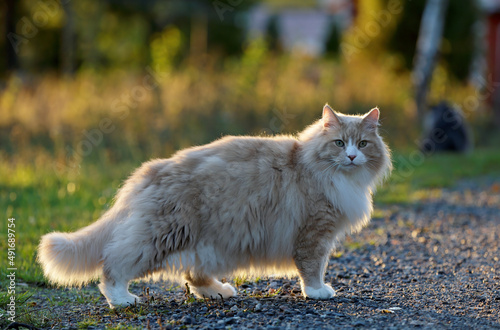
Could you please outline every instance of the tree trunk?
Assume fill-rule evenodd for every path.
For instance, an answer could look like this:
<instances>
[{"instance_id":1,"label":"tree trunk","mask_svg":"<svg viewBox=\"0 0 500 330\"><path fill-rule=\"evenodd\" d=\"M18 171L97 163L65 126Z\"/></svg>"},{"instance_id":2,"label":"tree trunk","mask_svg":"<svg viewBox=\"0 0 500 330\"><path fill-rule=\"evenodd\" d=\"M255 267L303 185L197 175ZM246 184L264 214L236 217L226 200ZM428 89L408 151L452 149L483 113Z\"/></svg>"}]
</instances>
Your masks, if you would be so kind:
<instances>
[{"instance_id":1,"label":"tree trunk","mask_svg":"<svg viewBox=\"0 0 500 330\"><path fill-rule=\"evenodd\" d=\"M75 26L74 11L72 6L72 2L68 1L61 1L62 6L65 14L65 23L62 30L61 55L61 67L63 74L70 76L74 74L75 70Z\"/></svg>"},{"instance_id":2,"label":"tree trunk","mask_svg":"<svg viewBox=\"0 0 500 330\"><path fill-rule=\"evenodd\" d=\"M4 14L5 24L4 29L5 27L6 57L5 55L6 67L7 71L15 71L18 67L18 60L17 55L13 46L7 38L8 33L15 33L16 31L15 20L16 16L15 5L15 0L5 0L3 8L5 9Z\"/></svg>"},{"instance_id":3,"label":"tree trunk","mask_svg":"<svg viewBox=\"0 0 500 330\"><path fill-rule=\"evenodd\" d=\"M422 16L417 44L414 69L413 70L413 75L415 90L415 98L418 120L422 123L424 115L428 90L436 60L438 51L441 41L445 19L448 0L427 0L425 8Z\"/></svg>"}]
</instances>

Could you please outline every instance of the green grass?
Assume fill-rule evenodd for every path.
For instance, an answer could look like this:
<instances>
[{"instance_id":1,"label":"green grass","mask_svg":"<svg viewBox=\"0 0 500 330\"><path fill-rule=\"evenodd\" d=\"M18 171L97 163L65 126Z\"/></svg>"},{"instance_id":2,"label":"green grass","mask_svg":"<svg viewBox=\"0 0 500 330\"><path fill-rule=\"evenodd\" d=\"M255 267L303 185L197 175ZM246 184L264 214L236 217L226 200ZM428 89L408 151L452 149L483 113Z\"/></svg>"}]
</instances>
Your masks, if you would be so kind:
<instances>
[{"instance_id":1,"label":"green grass","mask_svg":"<svg viewBox=\"0 0 500 330\"><path fill-rule=\"evenodd\" d=\"M41 236L52 231L73 231L94 221L108 208L116 191L127 176L138 166L139 162L118 164L101 163L94 161L82 164L79 173L66 173L61 175L56 172L51 162L12 163L3 158L0 163L0 210L4 211L0 225L1 236L7 237L7 219L14 216L16 227L16 257L15 261L17 282L29 283L31 287L48 285L36 260L36 249ZM408 159L417 159L415 153L394 153L395 168L391 177L375 195L375 201L382 204L411 203L430 193L436 188L449 186L464 178L474 178L491 175L500 176L500 153L491 149L473 151L471 155L459 155L447 154L424 157L422 162L408 168ZM7 252L0 258L1 272L0 288L5 292L7 267ZM91 303L100 299L93 294L82 294L76 296L78 301ZM1 251L7 251L7 239L1 239L0 245ZM236 278L235 285L241 284L246 280Z\"/></svg>"},{"instance_id":2,"label":"green grass","mask_svg":"<svg viewBox=\"0 0 500 330\"><path fill-rule=\"evenodd\" d=\"M50 312L46 310L37 310L33 308L36 304L30 301L33 294L33 290L21 291L17 291L20 288L17 288L15 297L15 318L16 322L32 325L36 327L44 327L49 325L51 320ZM2 290L0 293L0 315L4 315L0 320L0 326L2 328L11 322L6 318L13 315L7 315L8 305L7 305L10 301L10 296L7 291Z\"/></svg>"},{"instance_id":3,"label":"green grass","mask_svg":"<svg viewBox=\"0 0 500 330\"><path fill-rule=\"evenodd\" d=\"M107 330L139 330L144 328L138 326L134 326L122 324L120 322L120 324L113 326L106 327Z\"/></svg>"},{"instance_id":4,"label":"green grass","mask_svg":"<svg viewBox=\"0 0 500 330\"><path fill-rule=\"evenodd\" d=\"M98 325L99 322L98 322L97 318L90 317L86 317L85 319L79 322L78 323L78 329L88 329L89 327L93 327Z\"/></svg>"},{"instance_id":5,"label":"green grass","mask_svg":"<svg viewBox=\"0 0 500 330\"><path fill-rule=\"evenodd\" d=\"M394 169L390 178L377 192L375 196L375 202L379 203L388 204L401 203L405 204L414 202L421 198L432 193L433 189L446 187L450 187L462 179L471 179L486 176L500 176L500 151L493 149L479 149L468 155L452 154L437 154L429 156L423 156L420 152L416 151L404 153L395 153L393 157Z\"/></svg>"},{"instance_id":6,"label":"green grass","mask_svg":"<svg viewBox=\"0 0 500 330\"><path fill-rule=\"evenodd\" d=\"M80 175L59 176L50 164L11 164L3 160L0 165L0 209L4 211L0 225L0 232L3 237L7 237L7 218L15 217L16 245L16 254L15 263L17 280L29 283L45 283L42 272L36 262L36 250L40 237L44 234L55 230L60 231L73 231L88 224L98 218L109 205L117 189L121 183L131 172L136 164L106 166L102 164L91 164L82 166ZM3 281L7 266L7 254L0 261ZM1 251L7 251L7 239L1 239L0 246Z\"/></svg>"}]
</instances>

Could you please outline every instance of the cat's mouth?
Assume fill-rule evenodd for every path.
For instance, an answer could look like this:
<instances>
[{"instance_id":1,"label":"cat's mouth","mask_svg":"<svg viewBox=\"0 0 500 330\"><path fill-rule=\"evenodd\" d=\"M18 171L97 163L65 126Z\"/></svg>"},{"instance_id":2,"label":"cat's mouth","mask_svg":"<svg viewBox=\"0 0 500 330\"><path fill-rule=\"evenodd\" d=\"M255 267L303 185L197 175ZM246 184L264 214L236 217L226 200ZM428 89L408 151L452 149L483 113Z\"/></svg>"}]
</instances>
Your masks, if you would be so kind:
<instances>
[{"instance_id":1,"label":"cat's mouth","mask_svg":"<svg viewBox=\"0 0 500 330\"><path fill-rule=\"evenodd\" d=\"M348 169L352 169L357 167L360 165L353 163L355 162L350 162L352 163L344 164L344 167Z\"/></svg>"}]
</instances>

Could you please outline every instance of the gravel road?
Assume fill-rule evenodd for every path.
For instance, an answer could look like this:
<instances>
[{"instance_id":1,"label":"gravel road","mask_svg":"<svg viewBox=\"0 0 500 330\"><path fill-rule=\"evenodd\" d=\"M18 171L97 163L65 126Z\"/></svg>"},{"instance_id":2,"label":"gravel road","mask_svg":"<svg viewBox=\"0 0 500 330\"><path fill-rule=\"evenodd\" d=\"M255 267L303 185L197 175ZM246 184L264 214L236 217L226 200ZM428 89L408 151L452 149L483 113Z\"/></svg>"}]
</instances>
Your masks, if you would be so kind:
<instances>
[{"instance_id":1,"label":"gravel road","mask_svg":"<svg viewBox=\"0 0 500 330\"><path fill-rule=\"evenodd\" d=\"M187 328L226 329L265 328L269 329L322 328L374 328L378 329L425 328L500 328L500 181L497 177L461 182L451 189L435 190L415 204L408 206L379 207L381 216L373 219L369 226L360 233L347 238L335 251L329 263L326 279L338 293L334 300L316 301L302 298L297 279L263 278L256 281L240 283L238 297L220 301L199 301L186 294L185 288L161 284L136 283L131 291L149 299L149 306L116 312L109 309L94 285L85 292L91 292L97 302L78 302L77 297L62 306L51 306L51 312L59 317L47 322L51 327L72 329L84 325L86 320L90 329L99 329L111 326L123 325L154 329ZM53 303L68 290L43 289L30 299L37 304L35 308L46 308L49 294Z\"/></svg>"}]
</instances>

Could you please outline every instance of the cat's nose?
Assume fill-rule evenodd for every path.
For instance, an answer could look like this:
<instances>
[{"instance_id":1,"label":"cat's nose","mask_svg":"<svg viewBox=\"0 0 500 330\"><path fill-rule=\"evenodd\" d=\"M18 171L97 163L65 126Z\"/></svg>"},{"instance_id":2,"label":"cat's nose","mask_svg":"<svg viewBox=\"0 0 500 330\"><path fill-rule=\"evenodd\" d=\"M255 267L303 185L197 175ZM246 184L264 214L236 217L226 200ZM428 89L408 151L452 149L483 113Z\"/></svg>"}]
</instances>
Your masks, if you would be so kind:
<instances>
[{"instance_id":1,"label":"cat's nose","mask_svg":"<svg viewBox=\"0 0 500 330\"><path fill-rule=\"evenodd\" d=\"M348 157L352 162L356 157L356 155L348 155Z\"/></svg>"}]
</instances>

